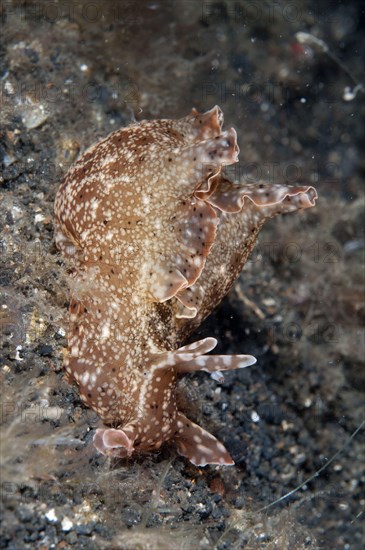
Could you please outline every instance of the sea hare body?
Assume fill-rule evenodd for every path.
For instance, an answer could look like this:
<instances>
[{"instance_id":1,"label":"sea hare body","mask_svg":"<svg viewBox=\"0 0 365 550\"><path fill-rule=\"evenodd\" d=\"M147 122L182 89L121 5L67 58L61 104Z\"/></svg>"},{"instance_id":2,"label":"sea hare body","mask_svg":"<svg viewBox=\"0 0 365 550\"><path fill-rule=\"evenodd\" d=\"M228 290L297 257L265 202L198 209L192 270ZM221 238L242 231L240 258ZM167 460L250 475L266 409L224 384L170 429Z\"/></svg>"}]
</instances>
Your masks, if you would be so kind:
<instances>
[{"instance_id":1,"label":"sea hare body","mask_svg":"<svg viewBox=\"0 0 365 550\"><path fill-rule=\"evenodd\" d=\"M177 120L144 121L116 131L90 149L71 167L58 191L55 204L55 236L57 245L72 268L73 281L70 308L69 348L64 365L70 379L78 383L81 399L101 416L106 428L96 430L94 444L103 454L125 457L136 451L144 452L159 448L164 441L174 440L179 452L196 465L234 464L225 447L207 432L186 418L177 408L175 396L176 377L180 373L204 370L211 373L252 365L256 360L250 355L227 356L205 355L217 345L213 337L183 346L184 341L226 294L239 274L253 246L263 222L276 214L314 206L316 192L311 186L261 185L235 185L222 175L222 166L237 162L238 150L235 130L222 131L223 113L217 106L205 113L199 113L194 109L187 117Z\"/></svg>"}]
</instances>

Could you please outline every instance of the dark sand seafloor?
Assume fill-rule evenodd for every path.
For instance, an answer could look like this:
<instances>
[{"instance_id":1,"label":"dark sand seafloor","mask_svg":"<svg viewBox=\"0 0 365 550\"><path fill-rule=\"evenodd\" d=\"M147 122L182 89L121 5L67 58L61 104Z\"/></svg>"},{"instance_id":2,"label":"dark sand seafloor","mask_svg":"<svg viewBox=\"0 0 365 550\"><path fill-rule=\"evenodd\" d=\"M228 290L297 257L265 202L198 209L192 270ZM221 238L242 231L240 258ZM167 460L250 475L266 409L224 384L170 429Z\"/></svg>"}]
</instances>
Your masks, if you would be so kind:
<instances>
[{"instance_id":1,"label":"dark sand seafloor","mask_svg":"<svg viewBox=\"0 0 365 550\"><path fill-rule=\"evenodd\" d=\"M364 429L350 439L363 420L365 380L364 361L364 93L356 85L364 75L364 14L357 2L248 2L238 1L62 2L2 2L0 57L1 101L0 149L2 160L0 208L1 240L1 519L0 547L11 549L230 549L361 549L364 532ZM76 390L63 381L62 358L67 342L69 284L67 270L53 242L53 202L60 180L79 153L112 130L144 118L179 118L194 108L205 111L218 103L225 113L225 127L235 126L241 151L239 165L228 172L237 180L254 182L260 179L314 184L320 197L315 208L269 221L261 233L257 248L230 294L194 336L215 336L219 341L219 353L252 353L259 359L256 366L228 374L220 385L203 372L181 379L181 402L191 417L222 440L236 461L236 466L196 468L177 455L173 445L163 447L160 452L125 463L98 456L91 443L98 417L81 404ZM342 448L327 467L290 497L269 506L318 471ZM321 39L324 43L300 43L295 36L300 30Z\"/></svg>"}]
</instances>

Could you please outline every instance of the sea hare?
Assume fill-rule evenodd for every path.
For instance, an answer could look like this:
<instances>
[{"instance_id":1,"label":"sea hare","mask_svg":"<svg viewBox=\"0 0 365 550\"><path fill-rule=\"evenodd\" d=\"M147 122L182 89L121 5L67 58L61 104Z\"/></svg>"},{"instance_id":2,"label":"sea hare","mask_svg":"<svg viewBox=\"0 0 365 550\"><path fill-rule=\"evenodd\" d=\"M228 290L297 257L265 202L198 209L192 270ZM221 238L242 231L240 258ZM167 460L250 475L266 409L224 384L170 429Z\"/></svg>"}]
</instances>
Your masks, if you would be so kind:
<instances>
[{"instance_id":1,"label":"sea hare","mask_svg":"<svg viewBox=\"0 0 365 550\"><path fill-rule=\"evenodd\" d=\"M69 379L78 385L81 399L100 415L105 427L95 430L94 445L103 454L120 457L158 449L165 441L174 440L179 453L196 465L217 464L231 465L233 461L222 443L179 411L176 402L176 384L178 374L203 370L211 373L250 366L256 361L251 355L206 355L217 345L214 337L183 345L191 333L225 296L239 274L253 247L260 229L265 220L279 214L313 206L317 197L315 189L307 185L233 184L222 174L222 167L238 162L238 152L235 130L222 131L223 113L218 106L204 113L193 111L182 119L142 121L114 132L87 150L68 172L57 193L55 204L55 237L57 245L71 267L72 287L68 349L64 364Z\"/></svg>"}]
</instances>

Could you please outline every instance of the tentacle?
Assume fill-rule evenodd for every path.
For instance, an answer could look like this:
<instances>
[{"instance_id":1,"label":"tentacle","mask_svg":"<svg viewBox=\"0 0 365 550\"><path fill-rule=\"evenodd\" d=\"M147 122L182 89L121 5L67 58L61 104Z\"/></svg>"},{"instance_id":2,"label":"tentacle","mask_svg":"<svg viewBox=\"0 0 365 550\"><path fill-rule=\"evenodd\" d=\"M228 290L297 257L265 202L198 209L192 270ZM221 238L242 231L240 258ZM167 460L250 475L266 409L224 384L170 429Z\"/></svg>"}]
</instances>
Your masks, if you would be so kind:
<instances>
[{"instance_id":1,"label":"tentacle","mask_svg":"<svg viewBox=\"0 0 365 550\"><path fill-rule=\"evenodd\" d=\"M209 337L184 346L176 350L172 351L163 352L155 356L153 363L156 366L160 368L171 368L171 366L176 366L183 362L189 362L207 353L216 347L217 341L215 338Z\"/></svg>"},{"instance_id":2,"label":"tentacle","mask_svg":"<svg viewBox=\"0 0 365 550\"><path fill-rule=\"evenodd\" d=\"M131 456L134 450L133 443L133 430L126 428L124 430L118 429L107 428L105 429L97 429L93 439L94 445L99 452L105 455L119 457L123 458Z\"/></svg>"},{"instance_id":3,"label":"tentacle","mask_svg":"<svg viewBox=\"0 0 365 550\"><path fill-rule=\"evenodd\" d=\"M234 462L223 444L218 441L215 437L205 430L185 417L182 413L178 413L177 420L178 435L174 436L179 454L186 457L196 466L205 466L208 464L233 465Z\"/></svg>"},{"instance_id":4,"label":"tentacle","mask_svg":"<svg viewBox=\"0 0 365 550\"><path fill-rule=\"evenodd\" d=\"M221 371L245 368L254 364L257 362L256 358L250 355L203 355L192 360L181 363L176 366L176 371L180 373L185 373L199 371L203 371L212 373Z\"/></svg>"}]
</instances>

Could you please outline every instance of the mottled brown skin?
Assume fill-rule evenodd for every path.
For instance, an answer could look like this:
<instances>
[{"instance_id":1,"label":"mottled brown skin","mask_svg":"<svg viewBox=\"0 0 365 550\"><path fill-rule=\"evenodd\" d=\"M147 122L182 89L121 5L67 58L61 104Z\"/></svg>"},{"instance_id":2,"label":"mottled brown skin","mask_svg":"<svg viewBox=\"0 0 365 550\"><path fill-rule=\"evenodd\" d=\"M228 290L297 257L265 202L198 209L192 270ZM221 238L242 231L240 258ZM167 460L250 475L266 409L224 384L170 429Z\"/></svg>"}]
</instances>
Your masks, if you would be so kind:
<instances>
[{"instance_id":1,"label":"mottled brown skin","mask_svg":"<svg viewBox=\"0 0 365 550\"><path fill-rule=\"evenodd\" d=\"M129 457L135 450L146 451L159 448L164 441L174 440L180 453L197 465L234 463L226 449L210 434L189 420L177 410L175 394L178 373L205 370L212 373L252 365L256 360L250 355L228 356L205 355L217 345L215 339L209 338L181 347L182 343L224 297L239 274L253 247L260 229L265 220L279 213L313 206L317 194L311 186L255 185L234 185L221 174L222 166L237 162L238 150L235 131L222 132L223 115L219 107L201 114L194 110L184 119L147 121L118 130L88 150L68 172L57 194L55 205L56 243L73 268L73 285L70 309L69 351L64 363L69 378L77 383L84 402L98 412L107 428L95 431L94 444L101 453Z\"/></svg>"}]
</instances>

